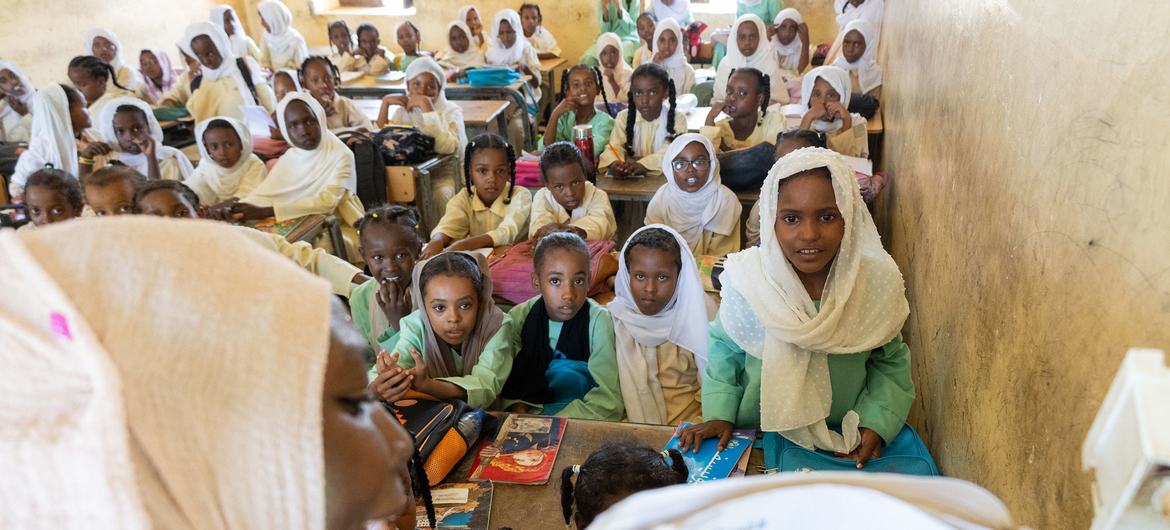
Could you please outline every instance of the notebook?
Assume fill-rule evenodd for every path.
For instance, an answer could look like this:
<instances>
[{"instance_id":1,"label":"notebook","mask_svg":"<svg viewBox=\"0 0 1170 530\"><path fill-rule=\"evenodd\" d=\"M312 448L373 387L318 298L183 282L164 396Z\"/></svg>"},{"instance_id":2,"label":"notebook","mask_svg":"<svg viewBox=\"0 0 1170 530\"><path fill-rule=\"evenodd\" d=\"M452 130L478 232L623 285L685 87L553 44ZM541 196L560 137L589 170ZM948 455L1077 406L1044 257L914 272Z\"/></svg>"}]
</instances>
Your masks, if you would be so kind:
<instances>
[{"instance_id":1,"label":"notebook","mask_svg":"<svg viewBox=\"0 0 1170 530\"><path fill-rule=\"evenodd\" d=\"M436 529L484 529L489 528L493 486L491 482L469 482L463 483L440 484L431 488L431 494L436 516ZM425 507L420 500L416 508L416 530L431 530Z\"/></svg>"},{"instance_id":2,"label":"notebook","mask_svg":"<svg viewBox=\"0 0 1170 530\"><path fill-rule=\"evenodd\" d=\"M478 453L469 476L469 480L487 480L504 483L541 485L547 483L552 472L566 425L566 419L561 417L540 417L514 414L508 416L494 439L485 442Z\"/></svg>"},{"instance_id":3,"label":"notebook","mask_svg":"<svg viewBox=\"0 0 1170 530\"><path fill-rule=\"evenodd\" d=\"M731 438L726 448L722 451L717 450L719 440L715 438L706 439L701 443L699 451L695 453L690 451L682 452L683 457L689 471L687 483L691 483L728 478L740 467L740 462L750 451L755 439L756 430L748 429L737 429L732 432ZM673 449L678 450L680 441L679 433L684 428L693 424L690 422L683 422L675 432L675 436L670 439L663 450ZM743 467L746 469L746 460Z\"/></svg>"}]
</instances>

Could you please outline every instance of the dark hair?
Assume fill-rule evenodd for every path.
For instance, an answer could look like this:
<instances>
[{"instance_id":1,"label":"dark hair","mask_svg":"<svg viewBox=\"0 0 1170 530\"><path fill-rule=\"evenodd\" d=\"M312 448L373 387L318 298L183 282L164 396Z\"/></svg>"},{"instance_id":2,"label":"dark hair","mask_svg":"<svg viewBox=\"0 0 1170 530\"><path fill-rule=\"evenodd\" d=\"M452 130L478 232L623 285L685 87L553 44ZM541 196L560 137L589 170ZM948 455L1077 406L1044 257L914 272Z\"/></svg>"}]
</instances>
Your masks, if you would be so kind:
<instances>
[{"instance_id":1,"label":"dark hair","mask_svg":"<svg viewBox=\"0 0 1170 530\"><path fill-rule=\"evenodd\" d=\"M543 22L543 16L539 4L524 2L517 11L521 15L525 9L534 9L537 14L538 21Z\"/></svg>"},{"instance_id":2,"label":"dark hair","mask_svg":"<svg viewBox=\"0 0 1170 530\"><path fill-rule=\"evenodd\" d=\"M771 94L771 89L770 85L771 79L769 75L763 73L759 70L754 68L742 68L738 69L732 69L728 76L728 79L737 74L752 75L753 79L757 82L758 91L761 92L763 97L760 106L762 116L766 116L767 109L769 105Z\"/></svg>"},{"instance_id":3,"label":"dark hair","mask_svg":"<svg viewBox=\"0 0 1170 530\"><path fill-rule=\"evenodd\" d=\"M574 70L591 70L602 97L605 104L606 113L613 117L614 116L610 109L607 93L601 73L597 67L583 64L577 64L563 71L561 78L561 89L558 96L558 103L566 98L569 82L569 77Z\"/></svg>"},{"instance_id":4,"label":"dark hair","mask_svg":"<svg viewBox=\"0 0 1170 530\"><path fill-rule=\"evenodd\" d=\"M669 107L666 126L667 130L667 141L673 141L677 134L675 130L676 92L675 86L664 67L655 63L643 63L633 73L630 80L631 84L639 77L648 76L653 77L663 84L668 93ZM627 120L626 127L626 141L624 147L628 157L634 157L633 145L634 125L638 115L632 88L628 96Z\"/></svg>"},{"instance_id":5,"label":"dark hair","mask_svg":"<svg viewBox=\"0 0 1170 530\"><path fill-rule=\"evenodd\" d=\"M580 165L583 175L588 179L589 171L585 164L583 155L579 148L572 142L564 141L558 141L546 147L540 159L540 169L542 182L547 183L546 173L550 168L568 165Z\"/></svg>"},{"instance_id":6,"label":"dark hair","mask_svg":"<svg viewBox=\"0 0 1170 530\"><path fill-rule=\"evenodd\" d=\"M68 68L73 69L75 68L85 70L88 75L92 77L104 79L110 82L115 86L123 90L130 91L129 89L119 84L116 78L117 75L113 67L95 56L91 55L75 56L70 62Z\"/></svg>"},{"instance_id":7,"label":"dark hair","mask_svg":"<svg viewBox=\"0 0 1170 530\"><path fill-rule=\"evenodd\" d=\"M66 97L68 107L82 103L80 94L77 89L70 85L62 84L57 85L61 87Z\"/></svg>"},{"instance_id":8,"label":"dark hair","mask_svg":"<svg viewBox=\"0 0 1170 530\"><path fill-rule=\"evenodd\" d=\"M465 149L463 160L466 189L468 194L472 195L471 160L475 152L482 150L493 149L503 150L506 155L509 168L510 182L507 196L504 197L504 204L510 204L515 187L516 167L516 155L511 145L506 139L499 135L491 133L483 133L478 135L468 143Z\"/></svg>"},{"instance_id":9,"label":"dark hair","mask_svg":"<svg viewBox=\"0 0 1170 530\"><path fill-rule=\"evenodd\" d=\"M150 120L142 109L133 105L119 105L115 110L114 116L120 113L135 113L142 118L144 124L146 124L149 130Z\"/></svg>"},{"instance_id":10,"label":"dark hair","mask_svg":"<svg viewBox=\"0 0 1170 530\"><path fill-rule=\"evenodd\" d=\"M676 266L680 271L682 267L681 254L682 250L676 238L668 232L660 228L650 228L639 231L631 237L627 243L623 258L625 265L629 268L631 260L630 256L635 248L642 247L670 252L674 257Z\"/></svg>"},{"instance_id":11,"label":"dark hair","mask_svg":"<svg viewBox=\"0 0 1170 530\"><path fill-rule=\"evenodd\" d=\"M651 11L643 11L639 16L634 19L636 24L637 20L643 17L646 17L656 24L658 23L658 19L656 15Z\"/></svg>"},{"instance_id":12,"label":"dark hair","mask_svg":"<svg viewBox=\"0 0 1170 530\"><path fill-rule=\"evenodd\" d=\"M573 232L556 231L548 234L538 240L535 246L533 261L534 263L534 271L539 273L547 254L553 250L562 249L574 251L580 254L588 265L590 261L590 254L585 240Z\"/></svg>"},{"instance_id":13,"label":"dark hair","mask_svg":"<svg viewBox=\"0 0 1170 530\"><path fill-rule=\"evenodd\" d=\"M55 191L65 198L75 210L78 215L83 206L83 198L81 186L77 179L63 170L50 167L45 167L34 172L30 175L25 185L26 190L35 186L42 187Z\"/></svg>"},{"instance_id":14,"label":"dark hair","mask_svg":"<svg viewBox=\"0 0 1170 530\"><path fill-rule=\"evenodd\" d=\"M417 39L421 40L421 33L419 29L413 23L406 19L403 23L409 27L413 30L415 34Z\"/></svg>"},{"instance_id":15,"label":"dark hair","mask_svg":"<svg viewBox=\"0 0 1170 530\"><path fill-rule=\"evenodd\" d=\"M458 252L445 252L425 262L419 276L419 293L425 293L425 289L430 280L437 276L449 276L470 279L477 296L481 292L483 285L483 273L480 269L475 259L468 255ZM423 303L422 299L415 302L421 307Z\"/></svg>"},{"instance_id":16,"label":"dark hair","mask_svg":"<svg viewBox=\"0 0 1170 530\"><path fill-rule=\"evenodd\" d=\"M127 166L111 164L106 166L91 173L82 180L81 185L86 187L91 186L102 187L125 180L130 181L135 189L146 183L146 177L133 168Z\"/></svg>"},{"instance_id":17,"label":"dark hair","mask_svg":"<svg viewBox=\"0 0 1170 530\"><path fill-rule=\"evenodd\" d=\"M786 140L792 140L806 143L808 147L813 147L826 148L827 144L827 137L822 133L806 129L792 129L778 134L776 140L776 150L774 153L779 150L781 143ZM779 158L774 155L774 158L778 160Z\"/></svg>"},{"instance_id":18,"label":"dark hair","mask_svg":"<svg viewBox=\"0 0 1170 530\"><path fill-rule=\"evenodd\" d=\"M588 457L576 473L576 485L573 484L573 466L568 466L561 472L561 505L566 524L570 524L576 504L576 517L579 528L584 528L591 524L596 516L623 499L637 492L686 483L689 473L682 454L672 449L664 454L638 442L622 440L606 442Z\"/></svg>"},{"instance_id":19,"label":"dark hair","mask_svg":"<svg viewBox=\"0 0 1170 530\"><path fill-rule=\"evenodd\" d=\"M370 208L361 219L354 223L354 227L361 231L374 225L397 225L406 228L416 240L419 247L423 245L424 239L419 230L419 215L414 209L396 205L384 205Z\"/></svg>"},{"instance_id":20,"label":"dark hair","mask_svg":"<svg viewBox=\"0 0 1170 530\"><path fill-rule=\"evenodd\" d=\"M360 40L361 34L365 31L372 31L380 37L380 32L377 27L370 23L361 23L358 27L355 33Z\"/></svg>"},{"instance_id":21,"label":"dark hair","mask_svg":"<svg viewBox=\"0 0 1170 530\"><path fill-rule=\"evenodd\" d=\"M327 57L319 55L313 55L306 58L302 63L298 71L299 82L303 86L306 84L305 79L305 73L308 66L314 62L320 62L326 65L327 71L333 74L335 85L340 85L340 73L336 65Z\"/></svg>"},{"instance_id":22,"label":"dark hair","mask_svg":"<svg viewBox=\"0 0 1170 530\"><path fill-rule=\"evenodd\" d=\"M426 472L424 461L419 452L417 446L415 446L409 470L414 496L422 499L428 519L429 527L434 528L436 525L436 514L433 502L429 483L429 479Z\"/></svg>"},{"instance_id":23,"label":"dark hair","mask_svg":"<svg viewBox=\"0 0 1170 530\"><path fill-rule=\"evenodd\" d=\"M327 34L332 32L335 27L340 27L345 29L347 36L351 33L349 29L346 21L342 19L338 19L332 21L328 23L327 28ZM359 29L360 32L360 26Z\"/></svg>"},{"instance_id":24,"label":"dark hair","mask_svg":"<svg viewBox=\"0 0 1170 530\"><path fill-rule=\"evenodd\" d=\"M140 201L146 197L150 193L161 190L170 190L177 194L188 202L192 208L200 208L200 200L198 196L191 188L179 181L173 180L151 180L138 187L134 195L133 202L133 210L135 214L141 213L139 206Z\"/></svg>"},{"instance_id":25,"label":"dark hair","mask_svg":"<svg viewBox=\"0 0 1170 530\"><path fill-rule=\"evenodd\" d=\"M211 130L222 129L230 130L239 137L239 133L235 129L228 121L218 118L213 118L208 123L203 132L204 136Z\"/></svg>"}]
</instances>

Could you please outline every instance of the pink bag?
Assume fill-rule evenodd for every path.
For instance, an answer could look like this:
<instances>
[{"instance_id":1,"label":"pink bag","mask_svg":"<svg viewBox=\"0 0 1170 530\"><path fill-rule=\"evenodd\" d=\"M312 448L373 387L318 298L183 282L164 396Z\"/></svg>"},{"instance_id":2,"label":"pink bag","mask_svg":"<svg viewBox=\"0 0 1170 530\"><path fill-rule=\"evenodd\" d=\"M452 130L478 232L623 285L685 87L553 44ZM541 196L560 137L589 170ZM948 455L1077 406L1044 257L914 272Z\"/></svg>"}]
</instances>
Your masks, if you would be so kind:
<instances>
[{"instance_id":1,"label":"pink bag","mask_svg":"<svg viewBox=\"0 0 1170 530\"><path fill-rule=\"evenodd\" d=\"M516 163L516 185L531 188L538 188L543 186L538 160L518 160Z\"/></svg>"},{"instance_id":2,"label":"pink bag","mask_svg":"<svg viewBox=\"0 0 1170 530\"><path fill-rule=\"evenodd\" d=\"M493 295L515 304L519 304L540 294L532 285L533 261L535 241L529 240L517 244L508 249L502 256L493 256L490 261L489 268L493 284ZM590 270L591 274L589 296L594 296L607 290L605 278L613 273L614 267L603 266L603 260L613 260L609 253L616 247L615 241L601 240L590 240L586 242L590 255Z\"/></svg>"}]
</instances>

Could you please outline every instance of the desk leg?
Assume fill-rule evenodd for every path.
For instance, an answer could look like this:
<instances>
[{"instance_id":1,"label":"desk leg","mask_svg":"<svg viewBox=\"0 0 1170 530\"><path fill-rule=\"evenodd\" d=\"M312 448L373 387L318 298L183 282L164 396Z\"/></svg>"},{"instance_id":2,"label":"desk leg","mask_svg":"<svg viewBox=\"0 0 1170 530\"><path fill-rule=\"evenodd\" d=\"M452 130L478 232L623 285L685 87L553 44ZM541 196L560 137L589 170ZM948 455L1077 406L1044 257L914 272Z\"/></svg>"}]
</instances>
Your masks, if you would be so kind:
<instances>
[{"instance_id":1,"label":"desk leg","mask_svg":"<svg viewBox=\"0 0 1170 530\"><path fill-rule=\"evenodd\" d=\"M415 185L415 201L423 226L422 234L429 234L430 230L436 225L438 220L434 218L435 212L432 195L432 180L430 170L414 169Z\"/></svg>"},{"instance_id":2,"label":"desk leg","mask_svg":"<svg viewBox=\"0 0 1170 530\"><path fill-rule=\"evenodd\" d=\"M624 200L618 201L613 201L615 217L618 225L615 239L617 243L618 248L621 248L630 235L645 224L645 218L648 202L633 200Z\"/></svg>"}]
</instances>

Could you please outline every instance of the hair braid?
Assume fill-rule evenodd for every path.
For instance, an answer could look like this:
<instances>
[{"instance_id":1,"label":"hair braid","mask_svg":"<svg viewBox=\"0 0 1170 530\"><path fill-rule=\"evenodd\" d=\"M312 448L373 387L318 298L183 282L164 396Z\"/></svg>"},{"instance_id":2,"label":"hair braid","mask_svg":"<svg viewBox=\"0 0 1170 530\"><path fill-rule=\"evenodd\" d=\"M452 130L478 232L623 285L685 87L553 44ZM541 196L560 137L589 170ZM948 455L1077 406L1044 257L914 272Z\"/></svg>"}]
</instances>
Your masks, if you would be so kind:
<instances>
[{"instance_id":1,"label":"hair braid","mask_svg":"<svg viewBox=\"0 0 1170 530\"><path fill-rule=\"evenodd\" d=\"M611 117L615 117L610 109L610 105L608 99L606 87L600 69L595 66L591 66L595 74L597 83L599 87L605 106L606 113Z\"/></svg>"}]
</instances>

